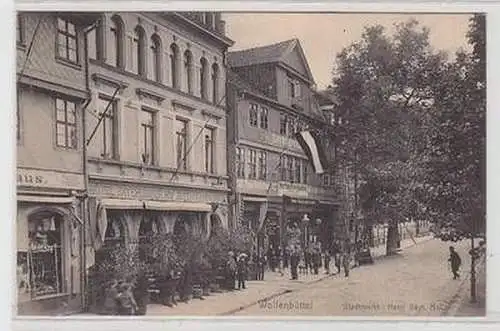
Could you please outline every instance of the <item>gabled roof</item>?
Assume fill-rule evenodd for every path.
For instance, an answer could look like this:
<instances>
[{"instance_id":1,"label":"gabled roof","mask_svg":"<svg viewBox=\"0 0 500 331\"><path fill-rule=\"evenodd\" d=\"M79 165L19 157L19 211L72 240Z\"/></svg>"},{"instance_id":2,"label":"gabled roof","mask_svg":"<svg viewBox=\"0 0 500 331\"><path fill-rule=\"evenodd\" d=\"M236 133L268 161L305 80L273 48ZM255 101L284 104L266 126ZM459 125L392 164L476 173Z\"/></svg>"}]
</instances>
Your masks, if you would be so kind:
<instances>
[{"instance_id":1,"label":"gabled roof","mask_svg":"<svg viewBox=\"0 0 500 331\"><path fill-rule=\"evenodd\" d=\"M323 106L336 105L337 103L337 99L332 90L326 89L327 90L317 91L315 94L316 99L319 105L319 106Z\"/></svg>"},{"instance_id":2,"label":"gabled roof","mask_svg":"<svg viewBox=\"0 0 500 331\"><path fill-rule=\"evenodd\" d=\"M308 77L307 77L311 82L315 82L313 76L302 48L298 39L292 39L269 45L231 52L228 53L228 62L229 66L235 68L268 63L283 62L288 54L290 54L297 47L299 54L306 69Z\"/></svg>"}]
</instances>

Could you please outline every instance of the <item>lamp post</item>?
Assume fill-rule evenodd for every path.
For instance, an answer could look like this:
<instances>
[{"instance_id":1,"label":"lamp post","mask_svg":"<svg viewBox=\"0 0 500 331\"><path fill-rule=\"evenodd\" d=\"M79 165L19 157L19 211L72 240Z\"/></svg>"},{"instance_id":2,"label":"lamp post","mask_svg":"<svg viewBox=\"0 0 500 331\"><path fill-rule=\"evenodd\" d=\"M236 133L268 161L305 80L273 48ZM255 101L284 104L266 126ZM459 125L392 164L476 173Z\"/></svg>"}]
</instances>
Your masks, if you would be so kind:
<instances>
[{"instance_id":1,"label":"lamp post","mask_svg":"<svg viewBox=\"0 0 500 331\"><path fill-rule=\"evenodd\" d=\"M302 219L302 223L304 228L304 248L307 247L309 240L309 231L308 227L310 220L308 214L304 214Z\"/></svg>"}]
</instances>

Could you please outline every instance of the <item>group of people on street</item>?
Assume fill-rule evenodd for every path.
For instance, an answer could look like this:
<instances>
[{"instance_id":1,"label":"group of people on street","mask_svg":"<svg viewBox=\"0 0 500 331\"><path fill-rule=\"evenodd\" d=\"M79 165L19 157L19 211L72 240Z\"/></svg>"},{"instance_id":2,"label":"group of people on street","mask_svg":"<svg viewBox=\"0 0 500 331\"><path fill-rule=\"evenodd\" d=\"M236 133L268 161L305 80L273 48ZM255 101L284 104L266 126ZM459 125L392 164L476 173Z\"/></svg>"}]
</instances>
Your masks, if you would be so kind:
<instances>
[{"instance_id":1,"label":"group of people on street","mask_svg":"<svg viewBox=\"0 0 500 331\"><path fill-rule=\"evenodd\" d=\"M258 269L257 279L262 281L266 262L270 271L276 271L281 266L285 269L290 268L291 279L295 280L299 278L299 274L313 274L318 275L322 266L326 275L332 273L331 266L332 260L336 270L335 274L340 274L343 268L345 277L348 277L351 265L351 261L356 260L352 253L355 253L355 248L347 240L344 244L340 240L336 240L326 249L322 249L320 242L312 243L304 248L298 245L292 245L284 249L270 245L266 255L255 258Z\"/></svg>"},{"instance_id":2,"label":"group of people on street","mask_svg":"<svg viewBox=\"0 0 500 331\"><path fill-rule=\"evenodd\" d=\"M225 267L226 271L225 282L226 280L226 289L231 290L240 289L246 289L246 281L248 277L248 268L249 258L246 253L241 253L238 255L234 254L231 250L228 254L227 262Z\"/></svg>"},{"instance_id":3,"label":"group of people on street","mask_svg":"<svg viewBox=\"0 0 500 331\"><path fill-rule=\"evenodd\" d=\"M105 292L104 310L110 315L142 315L141 309L147 302L141 302L144 298L143 292L147 292L147 288L144 288L144 282L136 278L134 279L129 279L121 281L114 279L109 282Z\"/></svg>"}]
</instances>

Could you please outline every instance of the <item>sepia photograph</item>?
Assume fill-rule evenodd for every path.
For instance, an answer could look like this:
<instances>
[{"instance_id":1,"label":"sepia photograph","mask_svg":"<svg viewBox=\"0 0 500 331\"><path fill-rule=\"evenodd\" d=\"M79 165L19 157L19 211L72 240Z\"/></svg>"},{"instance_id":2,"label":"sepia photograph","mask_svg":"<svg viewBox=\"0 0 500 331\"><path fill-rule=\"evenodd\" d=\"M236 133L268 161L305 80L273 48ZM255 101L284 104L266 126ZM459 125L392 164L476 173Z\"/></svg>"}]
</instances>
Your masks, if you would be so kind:
<instances>
[{"instance_id":1,"label":"sepia photograph","mask_svg":"<svg viewBox=\"0 0 500 331\"><path fill-rule=\"evenodd\" d=\"M16 189L14 314L18 317L193 317L197 316L256 317L486 317L486 13L242 12L169 11L163 11L16 11Z\"/></svg>"}]
</instances>

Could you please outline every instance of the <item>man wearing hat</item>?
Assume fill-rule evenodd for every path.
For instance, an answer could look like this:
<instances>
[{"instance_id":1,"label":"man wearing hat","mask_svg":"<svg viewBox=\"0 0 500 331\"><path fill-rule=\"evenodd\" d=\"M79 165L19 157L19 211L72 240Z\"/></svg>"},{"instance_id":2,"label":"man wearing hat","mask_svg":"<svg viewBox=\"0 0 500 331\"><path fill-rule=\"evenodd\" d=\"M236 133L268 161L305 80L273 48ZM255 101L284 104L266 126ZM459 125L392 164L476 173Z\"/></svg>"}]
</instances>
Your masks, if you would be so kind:
<instances>
[{"instance_id":1,"label":"man wearing hat","mask_svg":"<svg viewBox=\"0 0 500 331\"><path fill-rule=\"evenodd\" d=\"M228 254L228 258L226 264L226 273L227 289L230 290L235 290L236 270L237 268L235 259L234 254L231 250Z\"/></svg>"}]
</instances>

